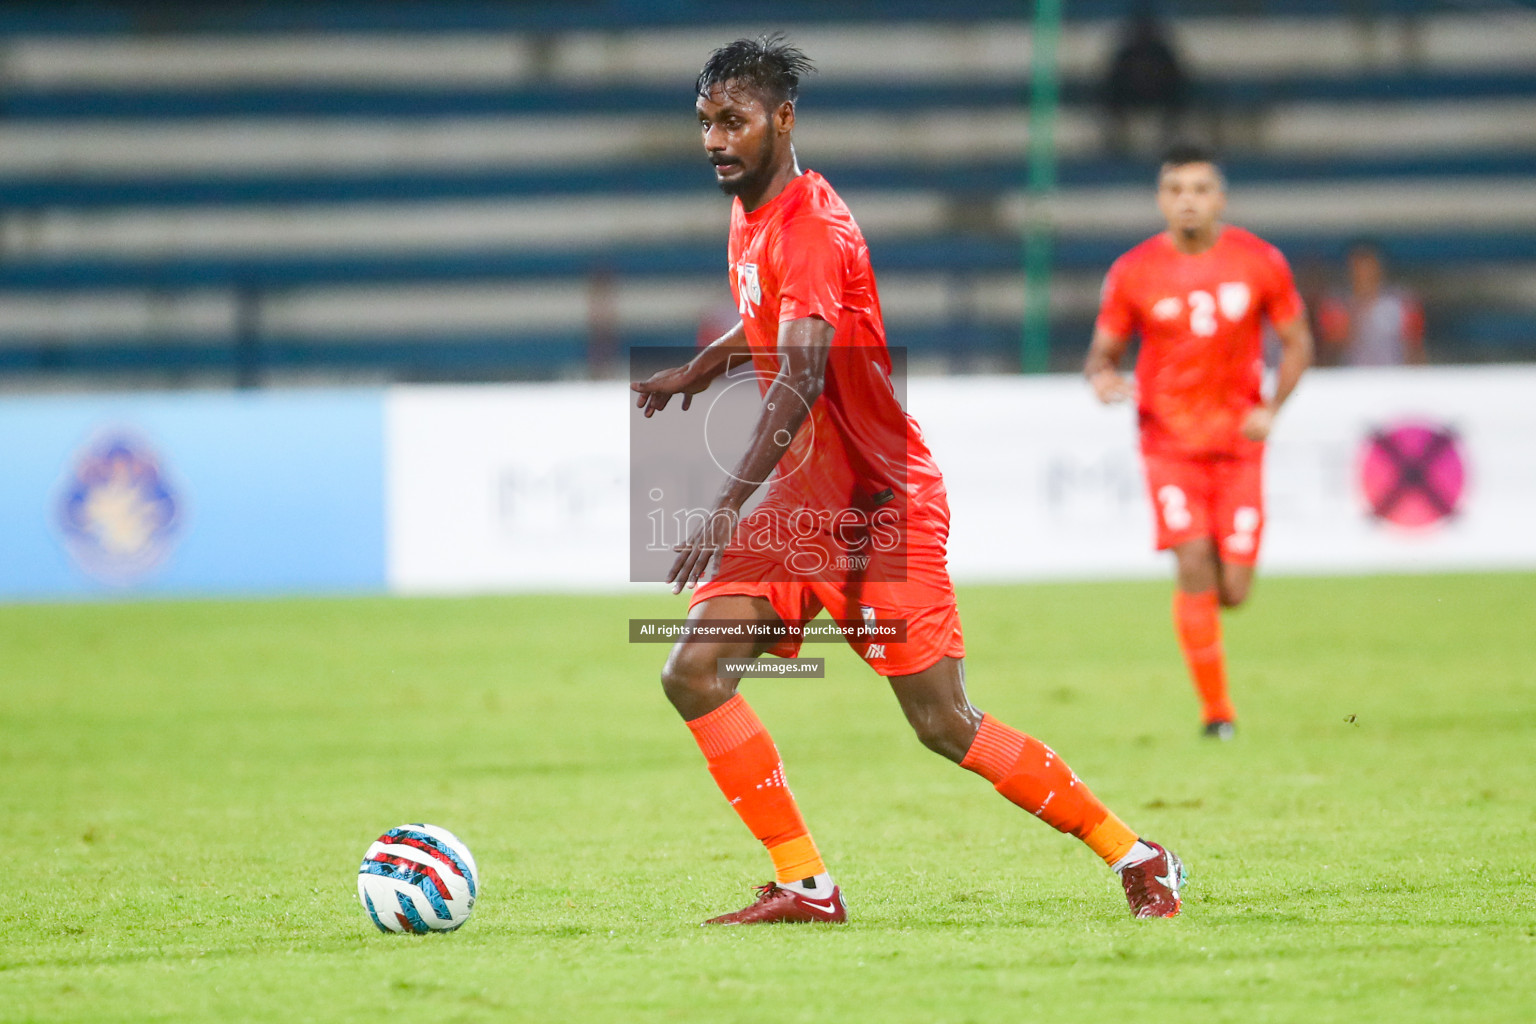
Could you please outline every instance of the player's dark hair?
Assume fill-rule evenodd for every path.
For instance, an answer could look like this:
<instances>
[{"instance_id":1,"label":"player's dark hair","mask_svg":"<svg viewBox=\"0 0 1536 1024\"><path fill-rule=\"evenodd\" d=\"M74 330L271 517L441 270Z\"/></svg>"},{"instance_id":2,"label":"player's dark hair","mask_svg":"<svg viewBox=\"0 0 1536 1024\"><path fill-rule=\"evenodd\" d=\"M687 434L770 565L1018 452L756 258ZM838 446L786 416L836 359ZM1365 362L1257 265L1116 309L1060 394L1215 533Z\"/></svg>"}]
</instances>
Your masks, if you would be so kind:
<instances>
[{"instance_id":1,"label":"player's dark hair","mask_svg":"<svg viewBox=\"0 0 1536 1024\"><path fill-rule=\"evenodd\" d=\"M1219 163L1213 151L1204 145L1187 141L1173 143L1163 152L1159 167L1180 166L1197 163L1210 163L1219 169Z\"/></svg>"},{"instance_id":2,"label":"player's dark hair","mask_svg":"<svg viewBox=\"0 0 1536 1024\"><path fill-rule=\"evenodd\" d=\"M754 90L770 110L785 102L797 100L800 77L814 73L815 66L802 51L788 44L782 34L772 33L749 39L739 39L712 52L696 80L697 95L707 97L713 89L732 83Z\"/></svg>"},{"instance_id":3,"label":"player's dark hair","mask_svg":"<svg viewBox=\"0 0 1536 1024\"><path fill-rule=\"evenodd\" d=\"M1209 163L1214 169L1219 183L1225 188L1225 174L1215 154L1210 148L1198 143L1184 141L1173 143L1165 149L1159 166L1158 177L1160 182L1163 171L1192 164Z\"/></svg>"}]
</instances>

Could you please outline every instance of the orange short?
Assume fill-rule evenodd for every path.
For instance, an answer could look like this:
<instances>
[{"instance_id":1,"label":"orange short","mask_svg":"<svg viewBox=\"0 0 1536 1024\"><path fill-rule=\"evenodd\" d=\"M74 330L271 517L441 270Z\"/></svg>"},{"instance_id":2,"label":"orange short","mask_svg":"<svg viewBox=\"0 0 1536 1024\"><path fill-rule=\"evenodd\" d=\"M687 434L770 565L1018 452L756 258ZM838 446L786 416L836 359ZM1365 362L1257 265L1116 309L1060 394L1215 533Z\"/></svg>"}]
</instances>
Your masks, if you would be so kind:
<instances>
[{"instance_id":1,"label":"orange short","mask_svg":"<svg viewBox=\"0 0 1536 1024\"><path fill-rule=\"evenodd\" d=\"M850 638L848 644L881 676L910 675L930 668L943 657L964 658L964 643L953 587L948 575L945 550L948 527L948 507L941 496L935 504L923 505L924 516L912 520L906 530L904 579L897 581L790 579L782 563L765 554L728 551L715 578L693 590L690 609L714 597L736 595L765 597L784 624L799 629L826 609L834 620L857 621L905 622L905 641L898 643L867 642ZM801 649L800 639L778 642L766 652L781 657L795 657Z\"/></svg>"},{"instance_id":2,"label":"orange short","mask_svg":"<svg viewBox=\"0 0 1536 1024\"><path fill-rule=\"evenodd\" d=\"M1197 538L1210 537L1215 541L1222 561L1250 566L1257 561L1264 523L1261 457L1176 457L1145 454L1146 476L1156 518L1156 546L1161 551Z\"/></svg>"}]
</instances>

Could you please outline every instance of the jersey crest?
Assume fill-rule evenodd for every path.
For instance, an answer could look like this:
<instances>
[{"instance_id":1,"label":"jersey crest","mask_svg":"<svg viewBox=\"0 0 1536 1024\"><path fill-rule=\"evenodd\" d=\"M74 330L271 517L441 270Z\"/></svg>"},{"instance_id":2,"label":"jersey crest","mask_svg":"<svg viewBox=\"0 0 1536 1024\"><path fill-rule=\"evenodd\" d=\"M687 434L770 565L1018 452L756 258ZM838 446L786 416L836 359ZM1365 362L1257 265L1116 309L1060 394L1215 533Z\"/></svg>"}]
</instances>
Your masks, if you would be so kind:
<instances>
[{"instance_id":1,"label":"jersey crest","mask_svg":"<svg viewBox=\"0 0 1536 1024\"><path fill-rule=\"evenodd\" d=\"M1247 313L1251 299L1251 290L1245 282L1229 282L1220 284L1218 288L1218 303L1224 316L1230 321L1239 321Z\"/></svg>"},{"instance_id":2,"label":"jersey crest","mask_svg":"<svg viewBox=\"0 0 1536 1024\"><path fill-rule=\"evenodd\" d=\"M758 266L754 263L738 263L736 267L738 310L743 317L753 315L763 299Z\"/></svg>"}]
</instances>

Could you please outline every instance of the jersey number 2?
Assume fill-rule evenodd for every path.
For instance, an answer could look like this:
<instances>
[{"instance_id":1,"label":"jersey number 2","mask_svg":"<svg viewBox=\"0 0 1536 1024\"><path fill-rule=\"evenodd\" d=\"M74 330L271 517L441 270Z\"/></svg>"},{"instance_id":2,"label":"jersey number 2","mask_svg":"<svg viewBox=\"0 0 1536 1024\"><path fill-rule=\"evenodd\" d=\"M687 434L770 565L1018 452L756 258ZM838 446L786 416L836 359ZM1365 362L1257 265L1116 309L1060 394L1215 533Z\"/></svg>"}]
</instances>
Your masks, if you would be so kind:
<instances>
[{"instance_id":1,"label":"jersey number 2","mask_svg":"<svg viewBox=\"0 0 1536 1024\"><path fill-rule=\"evenodd\" d=\"M1173 485L1166 485L1158 489L1157 496L1164 525L1170 530L1177 531L1188 528L1192 522L1192 516L1187 506L1187 498L1182 489Z\"/></svg>"},{"instance_id":2,"label":"jersey number 2","mask_svg":"<svg viewBox=\"0 0 1536 1024\"><path fill-rule=\"evenodd\" d=\"M1210 337L1216 333L1218 326L1216 316L1217 300L1210 292L1197 290L1190 293L1187 299L1190 311L1190 327L1194 334L1203 337Z\"/></svg>"}]
</instances>

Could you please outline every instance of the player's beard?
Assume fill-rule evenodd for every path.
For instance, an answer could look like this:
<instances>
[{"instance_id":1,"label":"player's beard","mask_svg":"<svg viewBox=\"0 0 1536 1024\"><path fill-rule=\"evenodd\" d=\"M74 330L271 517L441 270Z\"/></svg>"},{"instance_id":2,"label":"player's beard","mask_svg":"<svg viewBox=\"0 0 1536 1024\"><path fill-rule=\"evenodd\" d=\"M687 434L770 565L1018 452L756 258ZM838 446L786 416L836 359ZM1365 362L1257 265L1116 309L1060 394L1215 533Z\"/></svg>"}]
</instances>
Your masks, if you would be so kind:
<instances>
[{"instance_id":1,"label":"player's beard","mask_svg":"<svg viewBox=\"0 0 1536 1024\"><path fill-rule=\"evenodd\" d=\"M719 181L718 186L723 193L729 196L749 195L759 193L771 176L775 161L776 149L776 141L771 134L765 139L754 168L747 170L743 161L743 170L741 175L733 181Z\"/></svg>"}]
</instances>

